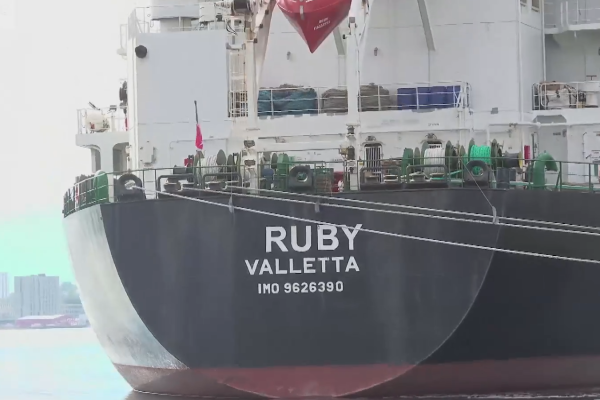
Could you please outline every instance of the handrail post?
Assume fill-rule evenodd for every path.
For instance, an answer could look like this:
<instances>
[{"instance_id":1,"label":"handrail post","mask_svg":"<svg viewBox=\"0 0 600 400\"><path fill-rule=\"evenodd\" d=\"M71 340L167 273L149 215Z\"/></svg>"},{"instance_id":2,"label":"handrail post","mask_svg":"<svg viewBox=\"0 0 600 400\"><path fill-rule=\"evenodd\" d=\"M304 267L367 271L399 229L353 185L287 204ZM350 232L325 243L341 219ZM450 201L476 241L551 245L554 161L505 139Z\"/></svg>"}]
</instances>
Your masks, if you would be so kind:
<instances>
[{"instance_id":1,"label":"handrail post","mask_svg":"<svg viewBox=\"0 0 600 400\"><path fill-rule=\"evenodd\" d=\"M530 172L528 177L527 188L529 191L531 188L533 177L533 166L535 161L533 160L531 160L531 167L529 168ZM527 166L525 169L526 172L527 168Z\"/></svg>"},{"instance_id":2,"label":"handrail post","mask_svg":"<svg viewBox=\"0 0 600 400\"><path fill-rule=\"evenodd\" d=\"M559 161L559 177L558 175L559 183L559 191L562 191L563 181L563 162L561 161Z\"/></svg>"},{"instance_id":3,"label":"handrail post","mask_svg":"<svg viewBox=\"0 0 600 400\"><path fill-rule=\"evenodd\" d=\"M591 169L591 163L588 163L588 181L590 192L592 193L594 192L591 177L592 170Z\"/></svg>"},{"instance_id":4,"label":"handrail post","mask_svg":"<svg viewBox=\"0 0 600 400\"><path fill-rule=\"evenodd\" d=\"M107 201L110 202L114 202L114 180L115 176L114 172L112 173L107 174L108 180L108 197Z\"/></svg>"},{"instance_id":5,"label":"handrail post","mask_svg":"<svg viewBox=\"0 0 600 400\"><path fill-rule=\"evenodd\" d=\"M159 185L158 190L155 194L154 192L154 198L158 198L158 192L162 190L162 188L160 188L160 182L158 182L157 177L157 170L155 169L153 169L154 178L154 182L155 182ZM143 182L144 187L145 189L145 182Z\"/></svg>"},{"instance_id":6,"label":"handrail post","mask_svg":"<svg viewBox=\"0 0 600 400\"><path fill-rule=\"evenodd\" d=\"M317 97L317 114L321 114L321 107L322 95L321 90L323 89L319 87L316 91Z\"/></svg>"}]
</instances>

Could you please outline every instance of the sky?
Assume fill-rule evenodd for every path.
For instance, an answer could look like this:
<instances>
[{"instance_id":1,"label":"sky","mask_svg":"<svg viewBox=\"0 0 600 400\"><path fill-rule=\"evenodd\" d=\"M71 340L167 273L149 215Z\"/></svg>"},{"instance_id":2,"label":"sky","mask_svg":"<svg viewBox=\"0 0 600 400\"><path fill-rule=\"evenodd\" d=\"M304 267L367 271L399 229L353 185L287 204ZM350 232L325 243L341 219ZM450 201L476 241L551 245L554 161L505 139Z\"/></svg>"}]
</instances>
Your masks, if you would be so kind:
<instances>
[{"instance_id":1,"label":"sky","mask_svg":"<svg viewBox=\"0 0 600 400\"><path fill-rule=\"evenodd\" d=\"M126 79L126 61L117 55L120 27L135 6L133 0L0 0L0 173L4 174L0 188L0 272L8 272L11 276L43 273L60 276L62 280L74 281L62 226L62 196L78 174L91 174L91 158L89 150L76 147L75 142L77 109L86 107L89 101L100 107L118 103L119 79Z\"/></svg>"}]
</instances>

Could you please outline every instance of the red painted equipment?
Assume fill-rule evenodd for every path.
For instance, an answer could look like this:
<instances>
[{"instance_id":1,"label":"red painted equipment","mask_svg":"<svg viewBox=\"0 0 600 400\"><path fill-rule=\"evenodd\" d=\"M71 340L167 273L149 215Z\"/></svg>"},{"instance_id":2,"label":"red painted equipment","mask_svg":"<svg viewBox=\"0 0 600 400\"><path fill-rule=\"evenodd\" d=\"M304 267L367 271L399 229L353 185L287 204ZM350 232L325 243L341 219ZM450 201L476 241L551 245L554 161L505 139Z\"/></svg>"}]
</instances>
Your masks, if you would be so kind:
<instances>
[{"instance_id":1,"label":"red painted equipment","mask_svg":"<svg viewBox=\"0 0 600 400\"><path fill-rule=\"evenodd\" d=\"M348 16L350 9L352 0L277 0L277 4L290 22L302 37L308 46L311 53L314 53L323 42L344 19Z\"/></svg>"},{"instance_id":2,"label":"red painted equipment","mask_svg":"<svg viewBox=\"0 0 600 400\"><path fill-rule=\"evenodd\" d=\"M525 161L530 161L531 159L531 147L532 146L526 145L524 147L524 157L523 157Z\"/></svg>"},{"instance_id":3,"label":"red painted equipment","mask_svg":"<svg viewBox=\"0 0 600 400\"><path fill-rule=\"evenodd\" d=\"M343 186L344 178L344 172L342 171L336 171L335 170L333 179L334 183L331 191L336 193L340 191L340 186L344 187Z\"/></svg>"}]
</instances>

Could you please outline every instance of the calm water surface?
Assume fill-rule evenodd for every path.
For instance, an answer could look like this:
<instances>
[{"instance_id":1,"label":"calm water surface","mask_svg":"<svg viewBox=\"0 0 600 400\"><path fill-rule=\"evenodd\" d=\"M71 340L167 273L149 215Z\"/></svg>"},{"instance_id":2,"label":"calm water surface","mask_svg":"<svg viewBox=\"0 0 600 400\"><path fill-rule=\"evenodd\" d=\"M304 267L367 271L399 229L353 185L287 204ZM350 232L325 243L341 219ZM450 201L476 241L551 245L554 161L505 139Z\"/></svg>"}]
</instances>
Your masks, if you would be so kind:
<instances>
[{"instance_id":1,"label":"calm water surface","mask_svg":"<svg viewBox=\"0 0 600 400\"><path fill-rule=\"evenodd\" d=\"M0 400L7 400L175 400L182 400L182 397L156 396L133 393L128 385L115 370L99 345L92 329L77 329L23 330L0 330ZM592 393L597 391L585 393L519 394L507 396L482 396L474 397L454 396L444 397L448 400L481 400L500 399L504 400L525 399L600 399L600 394ZM443 397L430 397L431 400L439 400Z\"/></svg>"},{"instance_id":2,"label":"calm water surface","mask_svg":"<svg viewBox=\"0 0 600 400\"><path fill-rule=\"evenodd\" d=\"M88 328L80 329L18 330L0 330L0 399L17 400L59 399L64 400L124 400L130 392L130 388L113 367L99 345L92 330Z\"/></svg>"}]
</instances>

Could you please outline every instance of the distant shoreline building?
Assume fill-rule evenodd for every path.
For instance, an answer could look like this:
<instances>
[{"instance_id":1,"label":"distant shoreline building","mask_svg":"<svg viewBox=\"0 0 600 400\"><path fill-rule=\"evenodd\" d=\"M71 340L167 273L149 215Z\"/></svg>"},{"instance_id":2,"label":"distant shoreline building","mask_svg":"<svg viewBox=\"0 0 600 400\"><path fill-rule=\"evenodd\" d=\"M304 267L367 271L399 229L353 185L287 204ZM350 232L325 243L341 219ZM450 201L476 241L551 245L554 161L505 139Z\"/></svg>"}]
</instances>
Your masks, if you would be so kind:
<instances>
[{"instance_id":1,"label":"distant shoreline building","mask_svg":"<svg viewBox=\"0 0 600 400\"><path fill-rule=\"evenodd\" d=\"M8 273L4 272L0 272L0 299L5 299L9 297L9 280Z\"/></svg>"},{"instance_id":2,"label":"distant shoreline building","mask_svg":"<svg viewBox=\"0 0 600 400\"><path fill-rule=\"evenodd\" d=\"M9 297L4 298L0 298L0 322L5 321L10 321L15 319L14 312L13 298Z\"/></svg>"},{"instance_id":3,"label":"distant shoreline building","mask_svg":"<svg viewBox=\"0 0 600 400\"><path fill-rule=\"evenodd\" d=\"M59 276L47 276L43 274L38 275L15 277L14 282L14 297L15 317L19 318L29 316L43 316L56 315L60 313L61 299Z\"/></svg>"},{"instance_id":4,"label":"distant shoreline building","mask_svg":"<svg viewBox=\"0 0 600 400\"><path fill-rule=\"evenodd\" d=\"M62 304L61 306L61 310L60 314L69 315L67 316L75 317L79 317L85 314L85 312L82 305L80 304Z\"/></svg>"},{"instance_id":5,"label":"distant shoreline building","mask_svg":"<svg viewBox=\"0 0 600 400\"><path fill-rule=\"evenodd\" d=\"M49 315L45 316L33 316L23 317L16 320L15 323L16 328L22 329L49 328L63 328L83 326L85 325L77 320L79 319L64 315Z\"/></svg>"}]
</instances>

